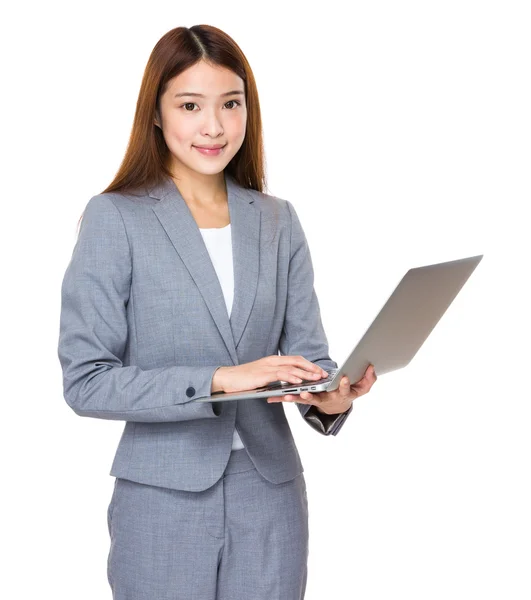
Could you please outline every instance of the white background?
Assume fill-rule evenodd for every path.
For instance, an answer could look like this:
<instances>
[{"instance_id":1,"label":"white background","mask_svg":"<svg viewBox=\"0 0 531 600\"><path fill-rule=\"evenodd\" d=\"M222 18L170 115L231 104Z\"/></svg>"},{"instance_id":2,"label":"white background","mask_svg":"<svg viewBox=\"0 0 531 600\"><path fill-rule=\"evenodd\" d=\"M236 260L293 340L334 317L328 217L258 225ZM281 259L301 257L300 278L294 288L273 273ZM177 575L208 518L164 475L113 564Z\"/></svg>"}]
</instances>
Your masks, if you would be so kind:
<instances>
[{"instance_id":1,"label":"white background","mask_svg":"<svg viewBox=\"0 0 531 600\"><path fill-rule=\"evenodd\" d=\"M258 83L265 135L269 193L293 202L312 249L316 289L333 359L341 363L408 268L483 253L483 261L408 368L381 377L369 394L356 401L354 411L337 437L320 436L303 421L294 405L284 405L304 464L310 507L310 556L306 600L472 599L529 599L531 595L530 390L529 220L531 139L530 30L528 3L509 1L328 2L318 7L287 2L264 5L210 2L157 2L27 3L2 16L2 253L3 423L2 544L5 550L0 595L6 598L111 599L105 571L109 544L106 515L114 480L108 473L124 423L77 417L64 402L57 348L61 281L75 242L77 222L88 200L110 184L126 148L143 70L153 46L170 28L207 23L227 31L246 53Z\"/></svg>"}]
</instances>

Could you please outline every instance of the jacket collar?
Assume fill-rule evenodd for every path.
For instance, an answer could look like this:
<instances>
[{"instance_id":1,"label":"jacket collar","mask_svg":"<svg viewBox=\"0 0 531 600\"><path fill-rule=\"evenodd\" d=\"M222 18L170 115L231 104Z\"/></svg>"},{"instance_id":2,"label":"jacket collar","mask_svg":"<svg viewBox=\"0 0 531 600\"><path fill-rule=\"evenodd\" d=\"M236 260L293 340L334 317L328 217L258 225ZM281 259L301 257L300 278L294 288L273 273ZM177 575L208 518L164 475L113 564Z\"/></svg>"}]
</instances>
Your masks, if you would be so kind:
<instances>
[{"instance_id":1,"label":"jacket collar","mask_svg":"<svg viewBox=\"0 0 531 600\"><path fill-rule=\"evenodd\" d=\"M253 204L255 200L250 191L240 185L229 175L225 172L225 178L231 227L234 276L234 299L231 314L229 318L220 283L196 221L173 180L168 177L158 184L148 189L149 196L160 201L151 207L196 284L223 339L234 364L240 364L236 350L249 317L257 291L259 266L260 222L261 214L259 208Z\"/></svg>"}]
</instances>

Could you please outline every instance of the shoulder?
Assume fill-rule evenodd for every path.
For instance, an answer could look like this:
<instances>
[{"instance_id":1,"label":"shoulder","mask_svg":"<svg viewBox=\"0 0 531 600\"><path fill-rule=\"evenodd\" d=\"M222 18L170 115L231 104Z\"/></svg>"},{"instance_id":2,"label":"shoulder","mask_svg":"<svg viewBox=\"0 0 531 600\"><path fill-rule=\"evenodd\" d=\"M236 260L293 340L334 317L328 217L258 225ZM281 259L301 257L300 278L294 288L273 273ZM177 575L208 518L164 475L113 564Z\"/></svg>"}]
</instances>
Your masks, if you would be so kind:
<instances>
[{"instance_id":1,"label":"shoulder","mask_svg":"<svg viewBox=\"0 0 531 600\"><path fill-rule=\"evenodd\" d=\"M247 189L245 190L255 201L254 203L263 214L280 216L286 223L290 224L294 210L293 205L286 199L252 189Z\"/></svg>"},{"instance_id":2,"label":"shoulder","mask_svg":"<svg viewBox=\"0 0 531 600\"><path fill-rule=\"evenodd\" d=\"M156 205L159 201L158 199L151 196L146 192L144 193L139 192L135 193L129 192L110 192L99 196L107 196L109 201L111 201L120 212L143 213L151 211L151 207Z\"/></svg>"},{"instance_id":3,"label":"shoulder","mask_svg":"<svg viewBox=\"0 0 531 600\"><path fill-rule=\"evenodd\" d=\"M157 203L157 199L152 198L147 194L137 194L122 192L106 192L92 196L86 205L83 214L83 218L88 214L95 214L99 213L108 215L123 216L127 213L144 213Z\"/></svg>"},{"instance_id":4,"label":"shoulder","mask_svg":"<svg viewBox=\"0 0 531 600\"><path fill-rule=\"evenodd\" d=\"M296 210L291 201L286 199L253 190L246 190L253 194L256 200L255 204L259 206L261 211L274 216L275 220L279 221L290 231L292 236L304 236L303 227Z\"/></svg>"}]
</instances>

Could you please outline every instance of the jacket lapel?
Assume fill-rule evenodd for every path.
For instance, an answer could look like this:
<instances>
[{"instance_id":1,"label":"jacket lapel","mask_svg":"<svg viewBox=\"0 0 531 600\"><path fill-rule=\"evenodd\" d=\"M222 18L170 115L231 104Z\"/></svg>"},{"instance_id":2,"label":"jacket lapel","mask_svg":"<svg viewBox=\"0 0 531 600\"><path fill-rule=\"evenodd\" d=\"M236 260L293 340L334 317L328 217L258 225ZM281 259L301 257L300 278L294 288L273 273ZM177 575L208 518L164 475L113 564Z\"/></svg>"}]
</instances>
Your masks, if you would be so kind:
<instances>
[{"instance_id":1,"label":"jacket lapel","mask_svg":"<svg viewBox=\"0 0 531 600\"><path fill-rule=\"evenodd\" d=\"M260 210L253 205L254 199L251 194L230 176L225 173L231 227L234 277L234 299L230 319L228 314L220 283L195 219L174 182L171 178L167 178L161 183L148 189L149 196L160 200L152 208L201 293L234 363L240 364L236 350L249 317L257 291L259 270Z\"/></svg>"}]
</instances>

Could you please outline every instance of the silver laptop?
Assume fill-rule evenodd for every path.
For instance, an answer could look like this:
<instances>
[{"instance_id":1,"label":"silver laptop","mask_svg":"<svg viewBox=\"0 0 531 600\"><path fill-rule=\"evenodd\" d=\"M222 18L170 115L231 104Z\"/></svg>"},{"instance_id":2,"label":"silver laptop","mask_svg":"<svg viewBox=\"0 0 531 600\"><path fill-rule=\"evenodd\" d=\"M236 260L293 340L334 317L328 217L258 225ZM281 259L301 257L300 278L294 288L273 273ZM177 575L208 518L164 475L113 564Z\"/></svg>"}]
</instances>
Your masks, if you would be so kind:
<instances>
[{"instance_id":1,"label":"silver laptop","mask_svg":"<svg viewBox=\"0 0 531 600\"><path fill-rule=\"evenodd\" d=\"M197 398L194 402L205 402L263 398L293 394L298 395L303 391L318 392L336 390L343 375L347 375L351 384L360 381L370 363L374 365L377 376L405 367L411 361L482 259L483 254L452 261L434 264L410 269L401 280L374 320L341 367L327 370L328 377L318 380L309 380L294 384L283 381L276 381L259 388L231 393L215 392L209 397Z\"/></svg>"}]
</instances>

